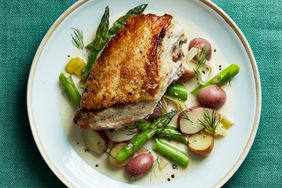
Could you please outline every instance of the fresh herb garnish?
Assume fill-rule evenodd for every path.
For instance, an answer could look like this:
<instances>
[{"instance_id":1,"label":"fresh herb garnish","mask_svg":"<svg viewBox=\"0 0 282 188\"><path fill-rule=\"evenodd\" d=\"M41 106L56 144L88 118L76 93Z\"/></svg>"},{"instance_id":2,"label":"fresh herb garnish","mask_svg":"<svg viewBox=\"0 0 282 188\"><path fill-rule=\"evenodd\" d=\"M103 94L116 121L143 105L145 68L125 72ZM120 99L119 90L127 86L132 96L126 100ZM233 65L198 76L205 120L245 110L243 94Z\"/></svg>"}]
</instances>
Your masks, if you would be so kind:
<instances>
[{"instance_id":1,"label":"fresh herb garnish","mask_svg":"<svg viewBox=\"0 0 282 188\"><path fill-rule=\"evenodd\" d=\"M152 175L154 174L155 177L156 175L156 168L160 165L160 161L158 160L160 160L160 156L156 156L158 157L156 158L151 169L150 180L151 183L152 179Z\"/></svg>"},{"instance_id":2,"label":"fresh herb garnish","mask_svg":"<svg viewBox=\"0 0 282 188\"><path fill-rule=\"evenodd\" d=\"M189 117L185 111L182 111L185 113L184 118L184 119L188 121L193 125L194 123Z\"/></svg>"},{"instance_id":3,"label":"fresh herb garnish","mask_svg":"<svg viewBox=\"0 0 282 188\"><path fill-rule=\"evenodd\" d=\"M79 49L83 49L84 48L83 33L81 30L75 28L71 28L73 29L73 34L71 34L72 40L73 45L77 48Z\"/></svg>"},{"instance_id":4,"label":"fresh herb garnish","mask_svg":"<svg viewBox=\"0 0 282 188\"><path fill-rule=\"evenodd\" d=\"M202 77L200 71L196 69L193 69L197 80L198 80L200 84L203 84L204 82L202 79Z\"/></svg>"},{"instance_id":5,"label":"fresh herb garnish","mask_svg":"<svg viewBox=\"0 0 282 188\"><path fill-rule=\"evenodd\" d=\"M199 120L200 121L202 126L208 131L214 135L215 135L216 131L216 129L219 123L220 123L219 121L219 117L218 119L217 114L214 110L210 113L209 111L205 110L204 113L204 117L203 121Z\"/></svg>"},{"instance_id":6,"label":"fresh herb garnish","mask_svg":"<svg viewBox=\"0 0 282 188\"><path fill-rule=\"evenodd\" d=\"M204 46L202 50L200 52L197 62L196 61L197 66L194 70L197 80L202 84L203 82L201 74L199 70L202 66L203 65L206 63L207 59L206 60L208 53L208 46Z\"/></svg>"}]
</instances>

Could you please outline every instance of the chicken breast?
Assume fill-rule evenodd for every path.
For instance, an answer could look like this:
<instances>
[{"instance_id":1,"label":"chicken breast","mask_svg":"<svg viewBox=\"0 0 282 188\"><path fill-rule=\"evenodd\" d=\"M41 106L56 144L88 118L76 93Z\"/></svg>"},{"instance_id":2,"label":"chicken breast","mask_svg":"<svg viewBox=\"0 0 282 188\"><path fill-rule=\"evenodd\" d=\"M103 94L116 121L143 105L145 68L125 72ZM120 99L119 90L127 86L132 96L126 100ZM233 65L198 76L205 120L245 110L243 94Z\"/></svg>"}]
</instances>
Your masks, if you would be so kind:
<instances>
[{"instance_id":1,"label":"chicken breast","mask_svg":"<svg viewBox=\"0 0 282 188\"><path fill-rule=\"evenodd\" d=\"M158 102L165 93L167 88L172 81L179 78L183 55L181 47L185 41L184 30L172 22L172 16L166 14L162 16L158 16L153 14L142 14L130 17L125 25L107 45L98 59L91 69L89 77L86 83L86 88L82 95L80 105L74 120L76 124L83 128L91 128L99 130L106 129L117 129L124 125L143 118L152 113Z\"/></svg>"}]
</instances>

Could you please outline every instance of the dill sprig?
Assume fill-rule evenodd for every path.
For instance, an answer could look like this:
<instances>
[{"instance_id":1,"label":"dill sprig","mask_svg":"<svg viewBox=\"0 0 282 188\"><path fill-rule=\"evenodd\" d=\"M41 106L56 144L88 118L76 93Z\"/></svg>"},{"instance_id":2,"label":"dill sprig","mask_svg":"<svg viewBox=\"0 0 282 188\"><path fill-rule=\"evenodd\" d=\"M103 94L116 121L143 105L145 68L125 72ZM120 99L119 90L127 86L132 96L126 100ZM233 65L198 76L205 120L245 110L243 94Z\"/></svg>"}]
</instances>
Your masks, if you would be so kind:
<instances>
[{"instance_id":1,"label":"dill sprig","mask_svg":"<svg viewBox=\"0 0 282 188\"><path fill-rule=\"evenodd\" d=\"M153 165L151 169L150 182L152 181L152 175L154 174L155 177L156 175L156 170L157 168L160 164L160 156L157 156L157 157L154 161Z\"/></svg>"},{"instance_id":2,"label":"dill sprig","mask_svg":"<svg viewBox=\"0 0 282 188\"><path fill-rule=\"evenodd\" d=\"M197 66L194 70L194 72L198 81L202 84L205 82L202 79L202 78L201 74L199 70L202 66L203 65L206 63L207 59L206 60L208 53L208 46L204 46L202 50L200 52L199 57L196 63L197 65Z\"/></svg>"},{"instance_id":3,"label":"dill sprig","mask_svg":"<svg viewBox=\"0 0 282 188\"><path fill-rule=\"evenodd\" d=\"M183 110L184 114L185 112L184 119L188 121L193 125L194 123L190 118L186 112L184 111Z\"/></svg>"},{"instance_id":4,"label":"dill sprig","mask_svg":"<svg viewBox=\"0 0 282 188\"><path fill-rule=\"evenodd\" d=\"M197 63L197 69L196 67L197 71L203 64L205 64L207 59L206 59L208 54L208 50L206 45L201 51L199 55L199 57Z\"/></svg>"},{"instance_id":5,"label":"dill sprig","mask_svg":"<svg viewBox=\"0 0 282 188\"><path fill-rule=\"evenodd\" d=\"M219 123L219 118L217 117L217 113L213 110L210 114L209 111L205 110L204 113L204 117L203 121L199 120L202 126L208 131L214 135L215 135L216 131L216 129L218 125L220 122Z\"/></svg>"},{"instance_id":6,"label":"dill sprig","mask_svg":"<svg viewBox=\"0 0 282 188\"><path fill-rule=\"evenodd\" d=\"M77 48L79 49L83 49L84 48L83 33L81 30L75 28L71 28L73 29L73 34L71 34L72 40L73 45Z\"/></svg>"},{"instance_id":7,"label":"dill sprig","mask_svg":"<svg viewBox=\"0 0 282 188\"><path fill-rule=\"evenodd\" d=\"M204 82L201 75L200 71L197 69L193 69L195 74L196 79L197 79L200 84L204 84Z\"/></svg>"}]
</instances>

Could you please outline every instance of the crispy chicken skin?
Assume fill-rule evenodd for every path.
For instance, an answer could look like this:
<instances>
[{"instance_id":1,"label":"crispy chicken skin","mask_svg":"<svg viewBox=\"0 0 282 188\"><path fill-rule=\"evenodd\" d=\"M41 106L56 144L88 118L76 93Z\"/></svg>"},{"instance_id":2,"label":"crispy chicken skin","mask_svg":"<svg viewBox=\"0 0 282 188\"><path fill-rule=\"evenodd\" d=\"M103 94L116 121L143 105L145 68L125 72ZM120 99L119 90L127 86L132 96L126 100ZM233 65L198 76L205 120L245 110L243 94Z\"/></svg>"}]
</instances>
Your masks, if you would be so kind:
<instances>
[{"instance_id":1,"label":"crispy chicken skin","mask_svg":"<svg viewBox=\"0 0 282 188\"><path fill-rule=\"evenodd\" d=\"M86 82L86 88L82 95L79 109L73 121L84 129L90 127L96 129L119 128L125 124L145 117L152 112L161 96L163 95L171 79L167 78L172 76L175 72L173 67L163 66L164 62L160 52L164 50L162 43L167 31L171 26L172 16L166 14L162 16L158 16L153 14L143 14L130 17L125 25L107 45L99 58L92 68L88 79ZM175 63L179 68L179 63Z\"/></svg>"}]
</instances>

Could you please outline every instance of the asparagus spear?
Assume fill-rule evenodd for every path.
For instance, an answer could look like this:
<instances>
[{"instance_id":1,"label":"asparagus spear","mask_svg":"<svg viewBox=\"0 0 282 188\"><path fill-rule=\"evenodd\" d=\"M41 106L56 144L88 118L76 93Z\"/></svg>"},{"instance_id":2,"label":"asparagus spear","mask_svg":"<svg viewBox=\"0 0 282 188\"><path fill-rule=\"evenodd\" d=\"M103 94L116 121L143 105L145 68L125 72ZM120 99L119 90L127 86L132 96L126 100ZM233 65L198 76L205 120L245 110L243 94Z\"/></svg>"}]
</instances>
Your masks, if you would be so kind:
<instances>
[{"instance_id":1,"label":"asparagus spear","mask_svg":"<svg viewBox=\"0 0 282 188\"><path fill-rule=\"evenodd\" d=\"M108 40L109 22L109 10L108 5L105 9L105 11L100 23L96 32L96 36L94 40L91 44L91 46L93 46L92 50L88 59L88 61L84 71L82 75L82 81L85 81L87 78L89 74L89 72L95 62L98 55L100 51L101 51Z\"/></svg>"},{"instance_id":2,"label":"asparagus spear","mask_svg":"<svg viewBox=\"0 0 282 188\"><path fill-rule=\"evenodd\" d=\"M176 114L177 112L174 110L166 114L160 116L155 120L154 120L152 124L153 124L153 129L158 129L158 132L160 132L164 130L171 120Z\"/></svg>"},{"instance_id":3,"label":"asparagus spear","mask_svg":"<svg viewBox=\"0 0 282 188\"><path fill-rule=\"evenodd\" d=\"M114 36L121 28L126 22L129 17L133 15L137 15L143 12L147 6L149 4L143 4L133 8L127 12L124 16L122 16L117 20L114 22L113 26L109 29L107 37L107 41L108 40ZM92 42L86 46L86 48L91 49L95 48L95 46L94 42Z\"/></svg>"},{"instance_id":4,"label":"asparagus spear","mask_svg":"<svg viewBox=\"0 0 282 188\"><path fill-rule=\"evenodd\" d=\"M99 51L95 50L92 52L91 52L87 62L87 64L83 72L81 77L81 81L85 82L88 77L90 71L92 67L96 60L99 53Z\"/></svg>"},{"instance_id":5,"label":"asparagus spear","mask_svg":"<svg viewBox=\"0 0 282 188\"><path fill-rule=\"evenodd\" d=\"M210 85L211 85L223 86L224 85L234 77L237 75L240 69L236 64L235 64L230 65L230 66L223 70L215 76L210 80L205 83L206 84L201 85L196 88L191 92L193 95L197 95L200 90Z\"/></svg>"},{"instance_id":6,"label":"asparagus spear","mask_svg":"<svg viewBox=\"0 0 282 188\"><path fill-rule=\"evenodd\" d=\"M158 153L162 155L174 163L178 165L183 167L187 167L189 163L189 159L187 155L187 154L182 151L174 146L164 141L158 140L160 139L155 139L152 146L153 150Z\"/></svg>"},{"instance_id":7,"label":"asparagus spear","mask_svg":"<svg viewBox=\"0 0 282 188\"><path fill-rule=\"evenodd\" d=\"M176 83L172 83L168 88L166 92L166 94L170 96L178 99L182 101L186 101L188 97L188 94L185 86L181 84Z\"/></svg>"},{"instance_id":8,"label":"asparagus spear","mask_svg":"<svg viewBox=\"0 0 282 188\"><path fill-rule=\"evenodd\" d=\"M158 130L156 129L149 129L144 131L140 133L139 133L132 138L127 145L122 148L118 153L116 157L117 160L121 162L126 160L127 158L131 156L138 150L149 140L156 134Z\"/></svg>"},{"instance_id":9,"label":"asparagus spear","mask_svg":"<svg viewBox=\"0 0 282 188\"><path fill-rule=\"evenodd\" d=\"M109 9L108 5L105 9L105 11L101 19L101 21L96 32L96 36L93 42L90 43L91 47L92 46L91 50L92 49L99 51L103 48L108 39L109 25ZM87 47L88 48L89 44Z\"/></svg>"},{"instance_id":10,"label":"asparagus spear","mask_svg":"<svg viewBox=\"0 0 282 188\"><path fill-rule=\"evenodd\" d=\"M109 14L108 7L106 7L106 9L96 33L96 37L94 41L87 45L86 48L92 50L91 54L89 58L87 66L82 77L82 79L84 82L87 78L90 70L93 65L94 64L99 53L103 48L107 42L108 41L117 33L126 22L129 17L133 15L137 15L143 12L147 6L147 4L142 4L128 11L127 14L119 18L113 25L109 30ZM99 34L101 34L101 38Z\"/></svg>"},{"instance_id":11,"label":"asparagus spear","mask_svg":"<svg viewBox=\"0 0 282 188\"><path fill-rule=\"evenodd\" d=\"M116 159L121 162L125 160L129 157L131 156L138 150L150 139L157 134L163 131L174 116L175 116L176 112L177 111L172 111L157 118L152 124L153 124L153 128L151 129L149 129L137 134L131 139L127 145L122 148L121 149L117 154Z\"/></svg>"},{"instance_id":12,"label":"asparagus spear","mask_svg":"<svg viewBox=\"0 0 282 188\"><path fill-rule=\"evenodd\" d=\"M160 133L155 137L160 138L162 138L168 140L173 140L178 142L186 144L184 143L188 142L186 141L186 137L181 133L174 127L170 126L166 126L168 127L166 128Z\"/></svg>"},{"instance_id":13,"label":"asparagus spear","mask_svg":"<svg viewBox=\"0 0 282 188\"><path fill-rule=\"evenodd\" d=\"M145 120L140 120L136 122L135 121L135 126L136 126L139 132L140 132L144 131L148 129L152 129L153 128L153 124L149 121L144 119Z\"/></svg>"},{"instance_id":14,"label":"asparagus spear","mask_svg":"<svg viewBox=\"0 0 282 188\"><path fill-rule=\"evenodd\" d=\"M137 15L142 13L146 8L148 4L142 4L138 6L133 8L127 12L124 16L120 17L113 25L110 29L109 32L110 37L111 37L117 33L122 27L126 22L129 17L133 15Z\"/></svg>"},{"instance_id":15,"label":"asparagus spear","mask_svg":"<svg viewBox=\"0 0 282 188\"><path fill-rule=\"evenodd\" d=\"M77 89L73 81L71 76L68 77L68 78L63 74L65 73L61 73L59 77L59 81L61 85L65 91L68 95L72 103L75 107L79 105L80 99L80 94Z\"/></svg>"},{"instance_id":16,"label":"asparagus spear","mask_svg":"<svg viewBox=\"0 0 282 188\"><path fill-rule=\"evenodd\" d=\"M182 143L186 143L186 139L184 135L178 131L175 127L171 126L167 126L163 131L156 135L157 138L163 138L169 140L173 140ZM137 122L135 124L139 132L140 131L144 131L150 129L152 129L154 125L150 122L146 120L141 120Z\"/></svg>"},{"instance_id":17,"label":"asparagus spear","mask_svg":"<svg viewBox=\"0 0 282 188\"><path fill-rule=\"evenodd\" d=\"M200 72L199 70L202 66L203 65L206 63L208 52L208 47L206 44L203 49L201 51L199 55L198 59L196 63L197 63L197 66L195 70L194 68L194 72L198 81L201 83L203 83L202 77Z\"/></svg>"}]
</instances>

